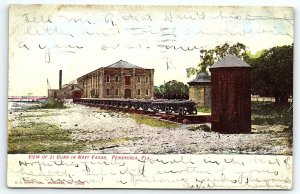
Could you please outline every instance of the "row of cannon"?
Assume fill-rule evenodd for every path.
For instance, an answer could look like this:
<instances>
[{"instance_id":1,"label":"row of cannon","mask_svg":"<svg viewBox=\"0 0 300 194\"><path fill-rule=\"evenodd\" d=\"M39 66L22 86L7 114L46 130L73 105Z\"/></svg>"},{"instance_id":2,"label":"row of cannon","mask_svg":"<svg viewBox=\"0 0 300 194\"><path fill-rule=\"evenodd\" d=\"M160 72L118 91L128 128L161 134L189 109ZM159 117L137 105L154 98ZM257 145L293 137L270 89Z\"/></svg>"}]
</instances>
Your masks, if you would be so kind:
<instances>
[{"instance_id":1,"label":"row of cannon","mask_svg":"<svg viewBox=\"0 0 300 194\"><path fill-rule=\"evenodd\" d=\"M125 108L139 110L158 112L163 112L169 114L177 114L181 115L192 114L197 114L196 104L194 101L190 100L179 100L151 99L147 100L143 99L109 99L87 98L76 98L78 99L73 99L73 102L76 103L85 105L100 106L110 107Z\"/></svg>"}]
</instances>

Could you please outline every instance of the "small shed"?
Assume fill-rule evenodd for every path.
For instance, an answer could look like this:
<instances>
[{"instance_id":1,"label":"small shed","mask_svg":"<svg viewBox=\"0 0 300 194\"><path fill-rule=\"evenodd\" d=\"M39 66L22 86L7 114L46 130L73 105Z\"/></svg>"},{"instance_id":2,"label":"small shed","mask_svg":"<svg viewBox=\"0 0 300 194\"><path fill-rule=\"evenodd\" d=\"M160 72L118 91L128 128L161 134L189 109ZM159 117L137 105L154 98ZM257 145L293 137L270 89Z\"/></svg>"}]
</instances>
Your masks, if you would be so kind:
<instances>
[{"instance_id":1,"label":"small shed","mask_svg":"<svg viewBox=\"0 0 300 194\"><path fill-rule=\"evenodd\" d=\"M212 97L212 116L211 114L212 131L223 133L247 133L251 132L251 98L250 67L247 63L233 55L229 54L223 58L210 67L212 88L211 87Z\"/></svg>"},{"instance_id":2,"label":"small shed","mask_svg":"<svg viewBox=\"0 0 300 194\"><path fill-rule=\"evenodd\" d=\"M194 101L195 101L197 105L201 106L210 107L211 105L211 79L207 72L201 72L201 73L197 75L195 79L190 82L188 82L189 86L189 98Z\"/></svg>"}]
</instances>

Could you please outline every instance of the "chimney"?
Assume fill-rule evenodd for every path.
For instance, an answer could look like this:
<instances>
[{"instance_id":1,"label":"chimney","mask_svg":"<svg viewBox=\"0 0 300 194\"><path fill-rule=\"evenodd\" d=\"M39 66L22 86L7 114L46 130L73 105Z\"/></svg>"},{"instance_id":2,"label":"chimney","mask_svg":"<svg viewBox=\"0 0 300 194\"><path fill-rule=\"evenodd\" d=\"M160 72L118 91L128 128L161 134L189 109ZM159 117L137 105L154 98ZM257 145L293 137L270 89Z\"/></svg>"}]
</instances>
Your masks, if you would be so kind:
<instances>
[{"instance_id":1,"label":"chimney","mask_svg":"<svg viewBox=\"0 0 300 194\"><path fill-rule=\"evenodd\" d=\"M59 90L61 90L62 86L62 70L59 70Z\"/></svg>"}]
</instances>

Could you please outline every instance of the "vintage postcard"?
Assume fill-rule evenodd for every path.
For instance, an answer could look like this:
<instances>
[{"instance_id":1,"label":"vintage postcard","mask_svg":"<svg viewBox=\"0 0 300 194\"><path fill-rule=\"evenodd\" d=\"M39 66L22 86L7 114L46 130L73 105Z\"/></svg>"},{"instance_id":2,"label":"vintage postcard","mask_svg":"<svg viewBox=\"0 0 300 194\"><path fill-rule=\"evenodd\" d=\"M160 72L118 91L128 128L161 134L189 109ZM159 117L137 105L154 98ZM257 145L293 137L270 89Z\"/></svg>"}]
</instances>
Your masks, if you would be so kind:
<instances>
[{"instance_id":1,"label":"vintage postcard","mask_svg":"<svg viewBox=\"0 0 300 194\"><path fill-rule=\"evenodd\" d=\"M70 188L98 188L205 189L292 189L293 181L293 65L294 18L293 7L208 6L81 5L16 5L9 6L9 61L7 183L9 187Z\"/></svg>"}]
</instances>

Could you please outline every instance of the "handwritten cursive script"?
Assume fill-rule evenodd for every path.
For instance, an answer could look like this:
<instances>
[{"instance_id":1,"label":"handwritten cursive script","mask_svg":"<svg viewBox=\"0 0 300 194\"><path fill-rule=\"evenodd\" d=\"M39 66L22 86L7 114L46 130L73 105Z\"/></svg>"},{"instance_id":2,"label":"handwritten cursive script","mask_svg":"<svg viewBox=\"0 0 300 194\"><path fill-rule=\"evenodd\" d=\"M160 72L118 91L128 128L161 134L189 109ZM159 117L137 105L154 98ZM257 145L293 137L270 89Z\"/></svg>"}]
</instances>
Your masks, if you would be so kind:
<instances>
[{"instance_id":1,"label":"handwritten cursive script","mask_svg":"<svg viewBox=\"0 0 300 194\"><path fill-rule=\"evenodd\" d=\"M228 36L233 39L254 38L257 36L266 36L287 37L292 40L293 38L293 16L286 13L289 12L277 12L267 7L262 8L257 12L253 12L252 9L241 9L237 7L200 7L196 8L174 7L157 8L150 6L146 9L138 7L134 8L129 7L118 11L114 11L113 7L107 6L106 9L96 10L97 6L90 6L90 11L85 14L75 9L72 12L68 11L72 8L70 5L69 9L57 8L59 11L46 12L27 9L23 12L19 10L16 18L17 26L11 26L12 29L19 32L22 36L18 38L18 48L20 52L39 52L38 48L43 49L47 47L43 53L45 56L39 57L46 63L51 63L50 55L53 53L58 53L66 55L76 54L78 47L82 48L82 53L92 50L97 51L105 55L105 52L110 52L113 50L120 52L131 50L132 52L142 50L147 53L149 49L156 50L160 53L162 58L167 58L173 52L181 52L183 54L200 50L217 44L217 39L223 36L226 41ZM208 38L212 40L209 44L202 42ZM43 10L46 7L40 6L39 9ZM116 5L116 9L121 8ZM47 45L42 47L37 45ZM70 48L69 45L76 48Z\"/></svg>"},{"instance_id":2,"label":"handwritten cursive script","mask_svg":"<svg viewBox=\"0 0 300 194\"><path fill-rule=\"evenodd\" d=\"M287 189L291 188L292 182L292 157L288 156L222 155L102 155L88 154L38 155L8 155L8 180L9 186L20 187L94 187L102 188L109 187L121 188L119 187L134 188L177 188L200 189L219 189L228 188L233 189L237 188L250 189Z\"/></svg>"}]
</instances>

